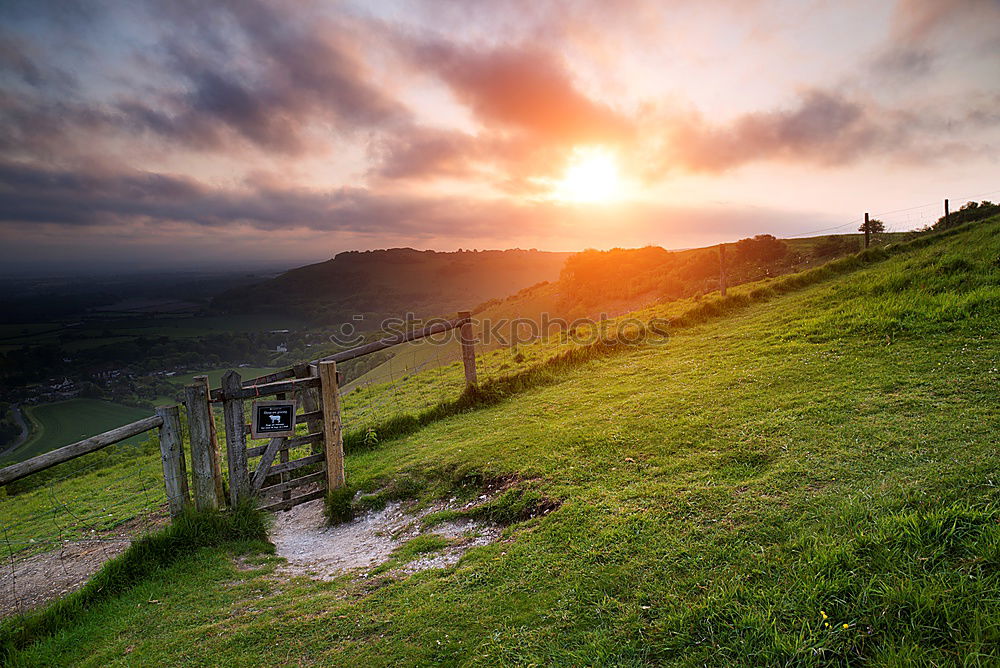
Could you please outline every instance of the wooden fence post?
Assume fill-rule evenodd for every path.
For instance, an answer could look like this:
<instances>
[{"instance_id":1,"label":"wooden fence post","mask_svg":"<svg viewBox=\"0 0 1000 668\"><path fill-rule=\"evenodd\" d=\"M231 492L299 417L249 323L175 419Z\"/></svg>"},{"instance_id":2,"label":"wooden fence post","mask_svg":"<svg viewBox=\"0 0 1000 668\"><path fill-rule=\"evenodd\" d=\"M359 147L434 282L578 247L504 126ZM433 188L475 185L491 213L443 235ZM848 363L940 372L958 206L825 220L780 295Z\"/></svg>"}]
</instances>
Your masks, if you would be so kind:
<instances>
[{"instance_id":1,"label":"wooden fence post","mask_svg":"<svg viewBox=\"0 0 1000 668\"><path fill-rule=\"evenodd\" d=\"M337 382L336 362L330 361L324 361L319 363L319 373L321 389L327 484L328 492L344 487L346 483L344 468L343 438Z\"/></svg>"},{"instance_id":2,"label":"wooden fence post","mask_svg":"<svg viewBox=\"0 0 1000 668\"><path fill-rule=\"evenodd\" d=\"M945 225L944 223L945 228L948 228L950 224L949 200L949 199L946 198L944 201L944 211Z\"/></svg>"},{"instance_id":3,"label":"wooden fence post","mask_svg":"<svg viewBox=\"0 0 1000 668\"><path fill-rule=\"evenodd\" d=\"M220 505L225 504L226 496L226 492L224 486L224 481L221 469L221 461L217 428L213 412L209 402L209 420L211 443L211 458L216 489L216 494ZM210 399L211 393L211 386L207 375L193 377L195 382L200 382L204 385L206 396L206 400Z\"/></svg>"},{"instance_id":4,"label":"wooden fence post","mask_svg":"<svg viewBox=\"0 0 1000 668\"><path fill-rule=\"evenodd\" d=\"M155 412L164 422L158 429L165 486L171 517L177 517L189 504L188 487L182 441L179 406L157 407Z\"/></svg>"},{"instance_id":5,"label":"wooden fence post","mask_svg":"<svg viewBox=\"0 0 1000 668\"><path fill-rule=\"evenodd\" d=\"M477 385L476 359L475 346L476 341L474 335L473 327L470 311L460 311L458 314L460 318L465 320L460 329L460 339L462 350L462 356L465 374L466 384L466 388L471 388Z\"/></svg>"},{"instance_id":6,"label":"wooden fence post","mask_svg":"<svg viewBox=\"0 0 1000 668\"><path fill-rule=\"evenodd\" d=\"M864 215L864 235L865 233L864 245L866 249L869 248L870 236L869 213L866 212Z\"/></svg>"},{"instance_id":7,"label":"wooden fence post","mask_svg":"<svg viewBox=\"0 0 1000 668\"><path fill-rule=\"evenodd\" d=\"M304 412L308 413L317 411L321 409L320 402L317 389L309 388L298 393L300 397L302 407ZM294 372L295 378L300 379L318 376L318 369L316 365L306 364L302 364L294 367ZM311 420L307 422L308 433L316 433L321 431L324 423L320 420ZM312 454L318 454L321 446L317 443L312 443Z\"/></svg>"},{"instance_id":8,"label":"wooden fence post","mask_svg":"<svg viewBox=\"0 0 1000 668\"><path fill-rule=\"evenodd\" d=\"M191 450L192 480L195 506L198 511L217 510L224 495L220 494L221 476L217 477L218 462L217 443L214 432L214 422L208 397L207 376L194 377L195 382L185 387L185 402L187 410L190 446Z\"/></svg>"},{"instance_id":9,"label":"wooden fence post","mask_svg":"<svg viewBox=\"0 0 1000 668\"><path fill-rule=\"evenodd\" d=\"M245 418L242 399L236 398L242 388L240 374L234 370L230 370L222 378L221 386L223 401L231 505L236 506L239 501L249 498L251 491L247 457L245 425Z\"/></svg>"},{"instance_id":10,"label":"wooden fence post","mask_svg":"<svg viewBox=\"0 0 1000 668\"><path fill-rule=\"evenodd\" d=\"M720 279L720 296L725 297L727 293L727 278L725 262L725 244L719 244L719 257Z\"/></svg>"}]
</instances>

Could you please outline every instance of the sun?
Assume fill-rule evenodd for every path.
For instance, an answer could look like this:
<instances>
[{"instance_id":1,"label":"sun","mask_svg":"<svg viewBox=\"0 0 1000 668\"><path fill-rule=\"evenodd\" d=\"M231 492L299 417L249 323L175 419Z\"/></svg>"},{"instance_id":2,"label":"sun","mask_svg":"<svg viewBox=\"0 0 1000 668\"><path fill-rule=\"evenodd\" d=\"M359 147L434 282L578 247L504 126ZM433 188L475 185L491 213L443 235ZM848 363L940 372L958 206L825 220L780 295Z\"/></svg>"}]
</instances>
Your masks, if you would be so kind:
<instances>
[{"instance_id":1,"label":"sun","mask_svg":"<svg viewBox=\"0 0 1000 668\"><path fill-rule=\"evenodd\" d=\"M614 154L603 147L579 147L574 150L568 166L561 180L554 182L553 197L559 200L581 203L609 203L621 197L621 187L618 163Z\"/></svg>"}]
</instances>

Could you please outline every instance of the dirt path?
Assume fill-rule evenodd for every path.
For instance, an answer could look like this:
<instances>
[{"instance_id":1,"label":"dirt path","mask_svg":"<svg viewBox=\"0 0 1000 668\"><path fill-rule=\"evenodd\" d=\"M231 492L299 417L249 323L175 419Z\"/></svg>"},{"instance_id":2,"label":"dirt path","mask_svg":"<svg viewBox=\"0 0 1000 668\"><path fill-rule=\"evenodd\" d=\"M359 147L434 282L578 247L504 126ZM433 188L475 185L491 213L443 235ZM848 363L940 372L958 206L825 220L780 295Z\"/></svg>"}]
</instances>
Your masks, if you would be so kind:
<instances>
[{"instance_id":1,"label":"dirt path","mask_svg":"<svg viewBox=\"0 0 1000 668\"><path fill-rule=\"evenodd\" d=\"M62 542L56 549L19 558L16 554L0 562L0 619L13 614L22 614L51 602L82 587L106 562L124 552L135 538L148 531L155 530L168 522L164 513L133 518L113 528L96 534L94 538Z\"/></svg>"},{"instance_id":2,"label":"dirt path","mask_svg":"<svg viewBox=\"0 0 1000 668\"><path fill-rule=\"evenodd\" d=\"M107 561L125 550L131 541L127 539L100 539L84 541L66 542L60 549L33 555L4 564L0 582L0 618L29 611L78 589Z\"/></svg>"}]
</instances>

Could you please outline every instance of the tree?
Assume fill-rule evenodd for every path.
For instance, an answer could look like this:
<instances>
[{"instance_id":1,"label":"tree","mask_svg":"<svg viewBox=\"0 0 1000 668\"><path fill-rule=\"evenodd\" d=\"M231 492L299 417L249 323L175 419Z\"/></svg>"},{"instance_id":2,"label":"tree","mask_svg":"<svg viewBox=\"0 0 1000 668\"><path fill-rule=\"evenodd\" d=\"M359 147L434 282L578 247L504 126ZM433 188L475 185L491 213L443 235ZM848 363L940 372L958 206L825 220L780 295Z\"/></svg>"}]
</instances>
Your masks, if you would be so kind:
<instances>
[{"instance_id":1,"label":"tree","mask_svg":"<svg viewBox=\"0 0 1000 668\"><path fill-rule=\"evenodd\" d=\"M786 243L769 234L761 234L751 238L745 238L735 243L734 255L737 262L767 266L774 265L787 257L789 249Z\"/></svg>"},{"instance_id":2,"label":"tree","mask_svg":"<svg viewBox=\"0 0 1000 668\"><path fill-rule=\"evenodd\" d=\"M813 251L814 256L818 258L828 258L843 255L857 251L859 242L855 239L833 235L831 235L816 245Z\"/></svg>"},{"instance_id":3,"label":"tree","mask_svg":"<svg viewBox=\"0 0 1000 668\"><path fill-rule=\"evenodd\" d=\"M867 224L868 231L873 234L882 233L886 232L886 228L884 222L875 218L870 218ZM858 229L859 232L866 232L866 226L863 222Z\"/></svg>"}]
</instances>

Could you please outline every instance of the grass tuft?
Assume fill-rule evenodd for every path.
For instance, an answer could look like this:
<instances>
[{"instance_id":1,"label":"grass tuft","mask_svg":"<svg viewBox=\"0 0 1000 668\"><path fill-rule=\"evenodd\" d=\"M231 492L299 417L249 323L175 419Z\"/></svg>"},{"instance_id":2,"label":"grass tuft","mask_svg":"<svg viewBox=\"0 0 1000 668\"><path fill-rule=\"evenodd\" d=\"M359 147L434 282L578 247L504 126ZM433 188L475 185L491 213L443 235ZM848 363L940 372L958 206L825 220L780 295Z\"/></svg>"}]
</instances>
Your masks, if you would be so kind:
<instances>
[{"instance_id":1,"label":"grass tuft","mask_svg":"<svg viewBox=\"0 0 1000 668\"><path fill-rule=\"evenodd\" d=\"M339 489L329 491L325 497L324 510L324 515L326 520L329 525L335 525L350 521L354 516L354 509L352 504L354 492L348 485Z\"/></svg>"}]
</instances>

